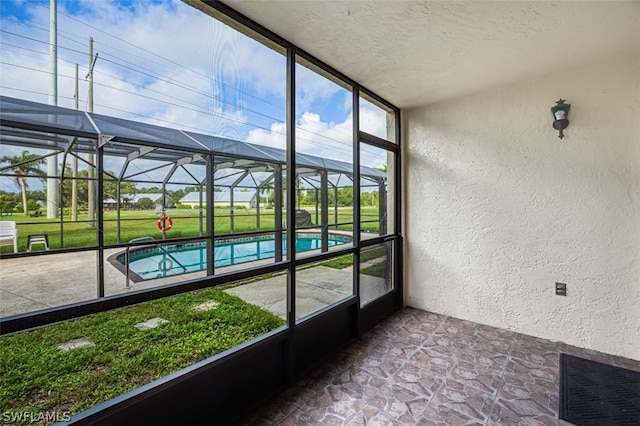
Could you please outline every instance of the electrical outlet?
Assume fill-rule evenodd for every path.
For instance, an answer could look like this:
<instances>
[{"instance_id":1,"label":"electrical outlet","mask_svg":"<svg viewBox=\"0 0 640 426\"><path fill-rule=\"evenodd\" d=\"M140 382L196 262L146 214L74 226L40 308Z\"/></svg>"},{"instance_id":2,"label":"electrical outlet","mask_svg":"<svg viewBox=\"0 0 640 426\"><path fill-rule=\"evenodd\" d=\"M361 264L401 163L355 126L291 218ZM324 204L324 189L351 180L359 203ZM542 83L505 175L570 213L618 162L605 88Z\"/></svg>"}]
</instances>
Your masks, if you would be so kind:
<instances>
[{"instance_id":1,"label":"electrical outlet","mask_svg":"<svg viewBox=\"0 0 640 426\"><path fill-rule=\"evenodd\" d=\"M566 296L567 294L567 287L566 283L555 282L555 294L561 296Z\"/></svg>"}]
</instances>

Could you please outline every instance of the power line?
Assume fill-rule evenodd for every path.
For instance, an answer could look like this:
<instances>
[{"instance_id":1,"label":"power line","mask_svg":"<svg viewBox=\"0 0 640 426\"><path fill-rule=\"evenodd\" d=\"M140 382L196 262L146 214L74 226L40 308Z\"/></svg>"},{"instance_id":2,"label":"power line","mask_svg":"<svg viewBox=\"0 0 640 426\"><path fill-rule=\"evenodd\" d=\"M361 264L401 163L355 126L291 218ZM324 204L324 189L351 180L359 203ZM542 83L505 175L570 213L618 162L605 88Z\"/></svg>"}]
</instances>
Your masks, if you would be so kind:
<instances>
[{"instance_id":1,"label":"power line","mask_svg":"<svg viewBox=\"0 0 640 426\"><path fill-rule=\"evenodd\" d=\"M0 29L0 32L4 33L25 39L27 40L46 45L48 47L50 43L48 41L44 41L40 40L20 34L15 33L5 30ZM84 55L86 55L86 51L83 51L77 50L62 46L58 46L58 49L66 50L72 52ZM23 47L18 47L21 48L25 48Z\"/></svg>"},{"instance_id":2,"label":"power line","mask_svg":"<svg viewBox=\"0 0 640 426\"><path fill-rule=\"evenodd\" d=\"M176 80L165 78L157 74L155 75L142 72L136 69L111 60L106 57L100 57L105 61L155 79L192 92L230 105L241 110L249 112L261 116L270 120L281 121L277 118L269 115L249 108L244 108L236 104L208 93L180 83ZM4 30L0 30L0 31L38 43L48 45L49 43L29 37ZM110 77L136 86L136 85L121 78L105 72L96 72ZM42 52L11 44L5 43L14 47L42 54L48 54L48 52ZM59 49L67 50L75 53L86 54L85 52L60 46ZM71 63L76 63L62 58L61 59ZM145 88L145 90L154 91L153 89ZM140 85L137 85L139 87L144 87Z\"/></svg>"},{"instance_id":3,"label":"power line","mask_svg":"<svg viewBox=\"0 0 640 426\"><path fill-rule=\"evenodd\" d=\"M19 89L17 88L0 85L0 88L4 89L11 90L28 93L41 95L46 96L48 96L48 93L42 92L23 89ZM74 99L73 97L65 96L60 96L59 94L59 98L71 100L75 100Z\"/></svg>"},{"instance_id":4,"label":"power line","mask_svg":"<svg viewBox=\"0 0 640 426\"><path fill-rule=\"evenodd\" d=\"M29 70L35 72L46 74L48 75L51 74L48 70L42 70L31 67L20 65L15 64L2 61L0 61L0 64L14 67ZM75 79L75 76L70 76L62 74L58 74L58 77L68 78L71 79Z\"/></svg>"},{"instance_id":5,"label":"power line","mask_svg":"<svg viewBox=\"0 0 640 426\"><path fill-rule=\"evenodd\" d=\"M261 129L271 133L286 135L286 133L275 130L249 122L244 122L240 120L220 114L214 114L204 110L190 107L139 93L132 92L121 88L115 88L105 84L94 82L94 84L108 89L122 92L134 96L140 97L170 105L183 109L188 110L207 115L213 115L225 120L236 122L242 125L256 129ZM0 64L11 66L49 75L50 72L33 68L4 62L0 60ZM297 129L332 141L342 145L346 145L348 143L336 140L304 128L298 127ZM119 109L100 105L103 107L131 114L163 121L169 124L175 125L178 124L134 113ZM351 149L338 147L337 146L332 148L351 153ZM70 76L62 74L58 74L59 77L71 79L75 79L75 76ZM297 136L297 139L314 143L313 140ZM190 102L189 105L199 106ZM39 92L30 92L34 94Z\"/></svg>"},{"instance_id":6,"label":"power line","mask_svg":"<svg viewBox=\"0 0 640 426\"><path fill-rule=\"evenodd\" d=\"M146 95L132 92L122 89L113 87L103 84L94 82L95 85L105 87L111 90L116 90L134 96L140 97L170 105L183 109L190 110L202 114L213 115L207 111L189 107ZM228 121L233 121L246 126L256 129L261 129L271 133L279 134L285 137L286 133L250 123L246 123L236 119L222 115L215 116ZM178 123L175 123L149 116L104 105L100 105L101 107L162 122L175 126ZM50 72L29 67L12 64L0 61L0 64L7 65L45 74ZM306 129L298 127L297 131L304 131L333 141L346 146L345 142L335 140ZM4 86L0 86L3 88L38 94L47 95L43 92L29 91L21 89L16 89ZM333 147L333 149L340 150L349 153L353 152L350 148ZM315 143L313 140L297 136L297 140L305 141ZM70 76L62 74L58 74L59 77L71 79L75 79L75 76ZM182 126L191 128L208 133L205 129L200 129L182 124ZM74 99L67 97L62 97L65 99Z\"/></svg>"},{"instance_id":7,"label":"power line","mask_svg":"<svg viewBox=\"0 0 640 426\"><path fill-rule=\"evenodd\" d=\"M236 107L277 122L282 122L276 118L260 112L246 108L246 109L223 99L219 99L212 95L189 86L178 83L174 80L161 77L152 74L144 73L134 68L129 67L106 58L105 60L119 66L173 85L213 99L217 99ZM189 71L212 81L216 82L218 81L206 75L193 70L174 61L163 57L151 51L135 45L87 23L59 11L59 13L73 20L96 30L127 44ZM116 89L132 95L145 97L149 99L168 104L181 108L190 110L204 114L210 114L206 111L192 108L144 95L120 89ZM226 117L227 120L237 122L243 125L265 130L273 133L285 135L284 133L249 122L245 122L228 117ZM341 144L351 145L349 142L344 142L305 128L299 127L298 130ZM48 43L29 37L4 30L0 31L42 44L48 44ZM343 133L321 122L317 122L316 124L338 134L351 138L351 136ZM234 87L230 88L264 102L269 103L262 99ZM85 54L85 52L65 47L60 48L76 53ZM102 73L112 78L132 84L132 83L106 73ZM190 105L199 106L180 98L180 100ZM297 139L313 142L312 140L299 137ZM66 36L65 38L75 43L80 43ZM346 149L337 148L352 153L351 148ZM161 93L151 89L146 88L144 89L157 93ZM105 85L101 85L113 90L114 88ZM221 118L225 118L225 115L216 115ZM271 104L277 108L282 109L282 107ZM42 71L31 68L31 70L40 72ZM68 76L61 76L67 78L73 78ZM43 7L43 5L37 4L36 5ZM31 24L35 27L38 28L35 24ZM27 66L22 68L30 69ZM224 87L227 84L221 83ZM118 59L129 62L121 58Z\"/></svg>"},{"instance_id":8,"label":"power line","mask_svg":"<svg viewBox=\"0 0 640 426\"><path fill-rule=\"evenodd\" d=\"M47 52L30 49L23 46L20 46L5 42L1 41L0 40L0 44L24 50L29 52L36 53L42 55L48 55L49 53ZM62 58L59 57L58 59L64 62L74 65L76 64L76 62L68 59ZM21 66L15 64L6 63L4 63L8 65ZM32 68L29 69L36 70L38 69ZM37 70L40 71L42 70Z\"/></svg>"},{"instance_id":9,"label":"power line","mask_svg":"<svg viewBox=\"0 0 640 426\"><path fill-rule=\"evenodd\" d=\"M169 79L150 74L144 73L133 68L121 64L104 57L101 57L104 61L109 62L127 69L140 73L140 74L155 78L160 81L169 83L175 86L189 91L227 104L243 111L247 111L271 120L279 121L279 119L264 113L248 108L242 107L234 103L221 98L214 95L184 84L177 82L177 80ZM95 71L99 73L124 81L118 77L102 72ZM136 86L152 91L154 90L141 85ZM136 85L129 82L129 83L135 86Z\"/></svg>"},{"instance_id":10,"label":"power line","mask_svg":"<svg viewBox=\"0 0 640 426\"><path fill-rule=\"evenodd\" d=\"M187 67L182 64L158 54L152 51L136 45L128 41L78 19L63 12L58 13L84 25L122 42L135 48L143 51L188 71L209 80L227 87L238 92L270 105L281 110L286 110L282 106L276 105L254 95L232 86L229 86L222 82L214 78L210 75L204 74ZM253 110L247 109L220 98L213 97L213 98L229 104L237 108L244 109L267 118L278 121L278 119ZM322 123L317 124L336 133L350 138L352 136L343 133ZM335 139L309 131L309 132L319 136L339 143L344 143L339 140ZM151 77L160 78L156 76L145 74ZM101 41L95 43L102 45ZM41 7L45 6L35 3ZM169 80L163 79L165 81L169 82ZM134 71L141 72L136 70L132 69ZM125 60L125 62L130 62ZM121 66L122 64L117 64Z\"/></svg>"},{"instance_id":11,"label":"power line","mask_svg":"<svg viewBox=\"0 0 640 426\"><path fill-rule=\"evenodd\" d=\"M162 77L157 74L151 74L142 72L137 69L116 62L103 57L104 60L138 73L157 79L193 92L230 105L237 108L280 123L279 119L252 109L242 107L229 101L201 91L192 87L181 84L175 80ZM62 12L59 13L75 21L94 29L123 42L136 48L151 54L170 63L174 64L206 79L216 82L218 81L204 74L200 73L146 49L140 47L118 37L112 35L106 32ZM339 144L345 144L340 140L306 129L302 130L325 139L333 141ZM317 125L325 128L337 134L350 138L351 136L343 133L319 121ZM232 86L231 88L241 93L246 94L258 100L263 101L279 109L285 110L284 108L270 103L260 98L254 96ZM3 30L0 31L40 43L49 45L48 43L29 37ZM65 47L60 48L76 53L85 54L85 52ZM121 81L125 80L105 73L104 74ZM113 56L125 62L132 63L126 60ZM142 69L152 72L151 70L138 66ZM78 43L77 41L67 38L71 41ZM223 82L219 84L226 86ZM44 5L35 4L44 7ZM154 89L145 89L152 91ZM260 125L256 127L262 128ZM130 82L124 81L130 84Z\"/></svg>"},{"instance_id":12,"label":"power line","mask_svg":"<svg viewBox=\"0 0 640 426\"><path fill-rule=\"evenodd\" d=\"M0 41L0 44L20 49L31 52L41 54L48 54L48 52L45 52L27 48L25 47L16 45L2 41Z\"/></svg>"},{"instance_id":13,"label":"power line","mask_svg":"<svg viewBox=\"0 0 640 426\"><path fill-rule=\"evenodd\" d=\"M194 88L180 83L176 80L164 78L158 75L147 74L133 68L121 64L104 57L101 57L103 60L144 75L155 78L157 80L165 82L200 95L205 96L211 99L220 101L245 111L261 116L270 120L279 121L279 119L252 109L242 107L231 102ZM158 93L158 92L140 85L136 85L117 76L108 73L96 71L99 73L123 82ZM9 32L1 29L0 31L39 43L48 45L49 43L25 36ZM11 44L4 42L0 42L10 46L40 54L47 55L49 52L43 52ZM59 49L67 50L76 53L85 54L85 52L80 51L60 46ZM63 58L59 58L70 63L76 63L74 62ZM4 63L10 65L12 64Z\"/></svg>"},{"instance_id":14,"label":"power line","mask_svg":"<svg viewBox=\"0 0 640 426\"><path fill-rule=\"evenodd\" d=\"M39 25L31 21L22 21L17 19L14 15L9 17L3 17L3 19L8 19L13 21L19 24L34 28L45 32L49 32L49 28L43 25ZM85 43L74 39L63 34L69 34L75 36L73 33L58 29L58 36L61 38L66 39L73 43L78 44L84 47ZM47 44L49 42L44 42Z\"/></svg>"},{"instance_id":15,"label":"power line","mask_svg":"<svg viewBox=\"0 0 640 426\"><path fill-rule=\"evenodd\" d=\"M223 82L219 81L209 75L203 74L189 68L180 63L164 57L152 51L136 45L126 40L87 23L63 12L58 11L59 14L106 35L126 44L179 67L201 76L208 80L211 80L224 86L227 85ZM284 109L280 106L270 103L264 99L263 99L234 87L228 87L231 89L260 101L271 105L277 108ZM38 3L33 3L39 7L48 8L45 6Z\"/></svg>"}]
</instances>

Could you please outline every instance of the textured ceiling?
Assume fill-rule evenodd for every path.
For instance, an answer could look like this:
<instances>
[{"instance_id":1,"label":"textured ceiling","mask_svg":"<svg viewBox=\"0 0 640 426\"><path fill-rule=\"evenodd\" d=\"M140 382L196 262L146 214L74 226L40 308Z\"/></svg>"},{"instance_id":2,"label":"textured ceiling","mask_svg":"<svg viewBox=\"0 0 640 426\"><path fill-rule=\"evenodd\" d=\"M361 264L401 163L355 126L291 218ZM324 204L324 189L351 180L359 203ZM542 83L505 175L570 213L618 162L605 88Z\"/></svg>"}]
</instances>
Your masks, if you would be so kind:
<instances>
[{"instance_id":1,"label":"textured ceiling","mask_svg":"<svg viewBox=\"0 0 640 426\"><path fill-rule=\"evenodd\" d=\"M346 1L306 0L226 0L226 4L298 46L401 108L417 106L466 95L491 88L572 69L622 54L640 56L640 1L548 1L439 1L371 0Z\"/></svg>"}]
</instances>

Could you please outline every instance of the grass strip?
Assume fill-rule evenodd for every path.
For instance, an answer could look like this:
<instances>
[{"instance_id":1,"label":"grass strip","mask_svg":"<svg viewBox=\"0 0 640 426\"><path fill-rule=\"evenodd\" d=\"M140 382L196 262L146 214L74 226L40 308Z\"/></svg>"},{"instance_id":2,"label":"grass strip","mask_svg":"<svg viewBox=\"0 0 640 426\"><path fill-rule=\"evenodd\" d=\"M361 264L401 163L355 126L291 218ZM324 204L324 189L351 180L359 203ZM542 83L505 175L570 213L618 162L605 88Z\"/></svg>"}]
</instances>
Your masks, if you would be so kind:
<instances>
[{"instance_id":1,"label":"grass strip","mask_svg":"<svg viewBox=\"0 0 640 426\"><path fill-rule=\"evenodd\" d=\"M386 262L380 262L367 267L361 269L361 274L382 278L387 278L387 266Z\"/></svg>"},{"instance_id":2,"label":"grass strip","mask_svg":"<svg viewBox=\"0 0 640 426\"><path fill-rule=\"evenodd\" d=\"M387 252L387 248L388 247L384 246L363 250L360 255L360 262L363 263L372 260L380 258L386 260ZM353 255L344 255L321 263L321 265L337 269L343 269L353 265ZM365 269L361 270L364 274Z\"/></svg>"},{"instance_id":3,"label":"grass strip","mask_svg":"<svg viewBox=\"0 0 640 426\"><path fill-rule=\"evenodd\" d=\"M69 412L73 415L100 403L266 333L285 324L284 320L275 315L216 288L212 288L105 312L19 334L3 337L0 341L0 412ZM76 349L65 352L55 347L59 344L79 338L90 339L96 346ZM153 329L137 330L133 325L158 316L170 322ZM216 308L206 311L193 311L191 307L209 301L218 302ZM15 424L33 424L28 418Z\"/></svg>"}]
</instances>

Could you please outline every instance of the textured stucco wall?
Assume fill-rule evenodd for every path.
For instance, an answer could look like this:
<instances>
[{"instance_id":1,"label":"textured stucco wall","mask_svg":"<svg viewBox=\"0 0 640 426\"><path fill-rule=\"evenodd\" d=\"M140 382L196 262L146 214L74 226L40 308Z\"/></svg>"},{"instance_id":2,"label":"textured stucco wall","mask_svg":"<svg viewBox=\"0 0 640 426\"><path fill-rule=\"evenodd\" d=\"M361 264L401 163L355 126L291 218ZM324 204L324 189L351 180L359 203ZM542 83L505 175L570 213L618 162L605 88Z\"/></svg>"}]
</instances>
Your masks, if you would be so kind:
<instances>
[{"instance_id":1,"label":"textured stucco wall","mask_svg":"<svg viewBox=\"0 0 640 426\"><path fill-rule=\"evenodd\" d=\"M405 246L406 305L639 360L640 358L640 57L626 57L600 64L403 112ZM566 136L562 141L551 126L550 108L560 96L572 104ZM555 296L555 281L568 283L568 296Z\"/></svg>"}]
</instances>

